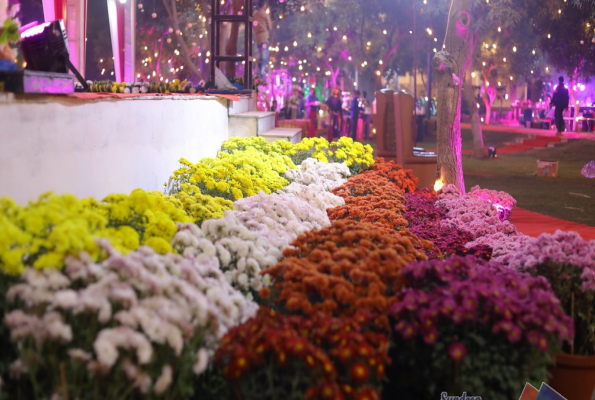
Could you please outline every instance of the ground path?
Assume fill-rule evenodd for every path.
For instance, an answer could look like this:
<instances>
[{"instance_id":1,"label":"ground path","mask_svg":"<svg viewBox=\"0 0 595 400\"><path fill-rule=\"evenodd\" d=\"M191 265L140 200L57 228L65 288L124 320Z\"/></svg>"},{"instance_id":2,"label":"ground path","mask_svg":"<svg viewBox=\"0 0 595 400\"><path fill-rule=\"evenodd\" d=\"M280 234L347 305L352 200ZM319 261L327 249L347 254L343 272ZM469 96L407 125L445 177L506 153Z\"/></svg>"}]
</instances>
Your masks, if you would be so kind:
<instances>
[{"instance_id":1,"label":"ground path","mask_svg":"<svg viewBox=\"0 0 595 400\"><path fill-rule=\"evenodd\" d=\"M584 240L595 240L595 227L593 227L548 216L516 207L512 210L511 218L511 222L517 227L518 231L532 237L536 237L543 233L553 233L558 230L567 231L575 231L579 233Z\"/></svg>"}]
</instances>

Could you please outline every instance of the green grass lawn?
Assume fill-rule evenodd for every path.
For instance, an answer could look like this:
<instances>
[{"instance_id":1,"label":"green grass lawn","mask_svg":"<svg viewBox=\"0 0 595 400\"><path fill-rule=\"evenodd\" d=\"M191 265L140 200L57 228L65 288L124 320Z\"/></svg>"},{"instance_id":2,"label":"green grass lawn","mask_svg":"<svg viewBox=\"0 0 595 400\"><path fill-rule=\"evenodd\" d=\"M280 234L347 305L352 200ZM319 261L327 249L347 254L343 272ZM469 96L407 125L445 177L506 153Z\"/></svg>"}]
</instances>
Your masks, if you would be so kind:
<instances>
[{"instance_id":1,"label":"green grass lawn","mask_svg":"<svg viewBox=\"0 0 595 400\"><path fill-rule=\"evenodd\" d=\"M581 170L588 161L595 160L595 140L574 140L557 147L530 151L509 155L499 155L497 159L475 159L470 156L465 156L463 161L466 186L467 190L476 185L486 188L508 192L518 201L518 206L539 213L595 227L595 179L588 179L581 175ZM559 161L558 177L554 178L537 177L535 173L538 159ZM502 147L505 142L510 142L526 136L486 132L484 139L487 146ZM463 132L463 148L472 150L472 140L470 132ZM419 147L435 148L435 141L427 140Z\"/></svg>"}]
</instances>

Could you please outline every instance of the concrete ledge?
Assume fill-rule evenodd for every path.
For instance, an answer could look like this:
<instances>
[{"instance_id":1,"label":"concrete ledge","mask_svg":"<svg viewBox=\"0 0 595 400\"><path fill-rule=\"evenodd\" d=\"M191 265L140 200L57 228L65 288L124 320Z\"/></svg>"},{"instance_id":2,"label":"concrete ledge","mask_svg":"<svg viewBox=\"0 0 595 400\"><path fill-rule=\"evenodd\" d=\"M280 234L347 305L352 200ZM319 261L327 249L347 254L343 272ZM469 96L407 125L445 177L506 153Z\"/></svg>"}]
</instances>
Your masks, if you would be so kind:
<instances>
[{"instance_id":1,"label":"concrete ledge","mask_svg":"<svg viewBox=\"0 0 595 400\"><path fill-rule=\"evenodd\" d=\"M111 193L128 193L134 189L161 190L173 171L179 168L178 160L183 157L195 163L203 157L215 157L223 141L228 139L228 115L227 100L208 96L147 96L118 99L108 98L90 100L61 96L17 96L2 94L0 98L0 197L9 196L22 204L47 191L58 193L71 193L79 197L91 196L100 199Z\"/></svg>"},{"instance_id":2,"label":"concrete ledge","mask_svg":"<svg viewBox=\"0 0 595 400\"><path fill-rule=\"evenodd\" d=\"M271 130L259 135L259 136L264 137L267 141L272 142L278 140L285 140L289 141L294 144L300 143L301 139L302 132L300 128L276 128Z\"/></svg>"}]
</instances>

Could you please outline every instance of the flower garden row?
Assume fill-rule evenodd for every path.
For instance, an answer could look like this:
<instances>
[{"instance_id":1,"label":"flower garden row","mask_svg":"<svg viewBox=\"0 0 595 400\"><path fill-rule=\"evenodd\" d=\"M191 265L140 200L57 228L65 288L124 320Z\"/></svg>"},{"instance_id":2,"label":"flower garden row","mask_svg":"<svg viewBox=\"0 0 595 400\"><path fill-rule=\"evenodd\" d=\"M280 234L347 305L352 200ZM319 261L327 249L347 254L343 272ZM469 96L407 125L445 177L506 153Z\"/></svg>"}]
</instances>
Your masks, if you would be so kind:
<instances>
[{"instance_id":1,"label":"flower garden row","mask_svg":"<svg viewBox=\"0 0 595 400\"><path fill-rule=\"evenodd\" d=\"M171 399L327 399L438 398L441 392L472 394L489 398L518 397L525 383L547 381L547 369L559 350L595 354L595 241L587 242L571 232L531 238L519 233L507 219L515 201L505 193L474 188L464 196L448 185L439 193L416 189L416 177L396 164L372 157L372 149L345 138L331 144L322 139L307 139L297 145L252 138L226 141L217 157L194 164L184 160L163 194L137 190L128 195L112 195L101 201L48 194L24 207L0 198L0 312L5 322L0 327L0 398L104 399L166 398Z\"/></svg>"}]
</instances>

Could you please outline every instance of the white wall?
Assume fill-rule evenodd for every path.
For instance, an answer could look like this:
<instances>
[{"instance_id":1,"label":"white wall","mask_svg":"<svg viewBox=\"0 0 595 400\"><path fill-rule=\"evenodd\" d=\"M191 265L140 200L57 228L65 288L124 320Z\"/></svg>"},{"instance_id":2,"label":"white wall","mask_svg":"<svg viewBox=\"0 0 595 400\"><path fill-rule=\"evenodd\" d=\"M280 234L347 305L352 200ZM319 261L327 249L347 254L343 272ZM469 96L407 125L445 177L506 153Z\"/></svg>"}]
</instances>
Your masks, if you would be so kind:
<instances>
[{"instance_id":1,"label":"white wall","mask_svg":"<svg viewBox=\"0 0 595 400\"><path fill-rule=\"evenodd\" d=\"M195 162L204 157L214 157L224 140L228 139L228 118L227 101L211 97L147 97L118 100L111 99L88 101L56 96L23 97L0 93L0 197L9 196L21 203L34 199L48 190L58 194L71 193L79 197L92 196L100 200L110 193L128 193L134 189L161 190L173 171L179 167L178 160L183 157Z\"/></svg>"}]
</instances>

